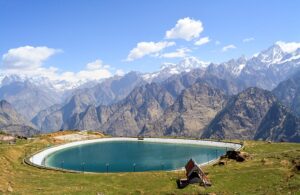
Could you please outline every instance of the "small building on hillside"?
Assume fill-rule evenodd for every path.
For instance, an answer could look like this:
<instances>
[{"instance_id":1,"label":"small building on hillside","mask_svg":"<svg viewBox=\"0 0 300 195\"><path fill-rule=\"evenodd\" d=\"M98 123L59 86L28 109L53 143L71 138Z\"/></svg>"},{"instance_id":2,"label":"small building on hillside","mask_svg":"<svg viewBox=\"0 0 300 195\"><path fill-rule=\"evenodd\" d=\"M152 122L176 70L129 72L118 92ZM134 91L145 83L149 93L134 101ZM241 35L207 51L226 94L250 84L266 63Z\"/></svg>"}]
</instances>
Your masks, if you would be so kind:
<instances>
[{"instance_id":1,"label":"small building on hillside","mask_svg":"<svg viewBox=\"0 0 300 195\"><path fill-rule=\"evenodd\" d=\"M183 179L177 180L178 189L179 188L183 188L187 186L189 184L199 183L201 185L207 186L211 186L211 183L207 177L204 172L197 164L194 160L190 159L185 166L186 174L187 179Z\"/></svg>"}]
</instances>

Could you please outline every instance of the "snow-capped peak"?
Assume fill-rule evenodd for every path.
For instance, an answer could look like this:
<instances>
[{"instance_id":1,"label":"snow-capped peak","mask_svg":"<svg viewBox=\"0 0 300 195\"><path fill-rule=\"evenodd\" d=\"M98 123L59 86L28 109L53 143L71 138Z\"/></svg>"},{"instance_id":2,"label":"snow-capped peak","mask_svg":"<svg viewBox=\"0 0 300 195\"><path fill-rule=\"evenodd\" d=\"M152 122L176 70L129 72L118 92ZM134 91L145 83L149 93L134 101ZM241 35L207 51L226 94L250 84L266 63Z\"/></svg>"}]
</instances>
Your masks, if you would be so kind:
<instances>
[{"instance_id":1,"label":"snow-capped peak","mask_svg":"<svg viewBox=\"0 0 300 195\"><path fill-rule=\"evenodd\" d=\"M280 42L277 42L271 47L266 50L262 51L257 57L253 57L263 62L269 69L270 66L284 64L284 63L300 59L300 43L290 42L292 43L287 43L279 41Z\"/></svg>"},{"instance_id":2,"label":"snow-capped peak","mask_svg":"<svg viewBox=\"0 0 300 195\"><path fill-rule=\"evenodd\" d=\"M162 66L161 64L160 70L163 70L171 67L175 67L178 65L174 63L164 62L166 63L162 63Z\"/></svg>"},{"instance_id":3,"label":"snow-capped peak","mask_svg":"<svg viewBox=\"0 0 300 195\"><path fill-rule=\"evenodd\" d=\"M160 72L161 71L168 72L172 74L178 74L182 72L188 72L192 70L193 69L197 68L206 69L209 64L210 63L206 62L200 60L195 57L187 57L185 58L177 64L171 63L166 63L162 64Z\"/></svg>"},{"instance_id":4,"label":"snow-capped peak","mask_svg":"<svg viewBox=\"0 0 300 195\"><path fill-rule=\"evenodd\" d=\"M160 70L156 72L152 73L148 73L143 75L144 80L148 81L149 82L153 81L155 79L161 79L166 78L172 75L179 74L183 72L188 72L196 68L206 69L206 68L209 64L210 63L206 62L200 60L195 57L187 57L185 58L177 64L171 63L163 63Z\"/></svg>"},{"instance_id":5,"label":"snow-capped peak","mask_svg":"<svg viewBox=\"0 0 300 195\"><path fill-rule=\"evenodd\" d=\"M266 50L262 51L257 57L260 61L268 65L279 63L283 58L285 54L285 53L279 45L276 44Z\"/></svg>"},{"instance_id":6,"label":"snow-capped peak","mask_svg":"<svg viewBox=\"0 0 300 195\"><path fill-rule=\"evenodd\" d=\"M39 76L31 76L20 74L0 74L0 86L8 85L14 82L28 82L33 84L37 86L41 86L44 88L51 89L55 91L63 91L76 88L85 83L86 82L70 82L62 80L51 80L47 77Z\"/></svg>"},{"instance_id":7,"label":"snow-capped peak","mask_svg":"<svg viewBox=\"0 0 300 195\"><path fill-rule=\"evenodd\" d=\"M0 80L1 86L8 85L15 82L24 82L31 83L37 86L41 86L46 87L46 88L55 90L55 88L52 83L48 78L44 77L36 77L38 76L33 77L29 77L25 75L21 75L12 74L8 75L3 75L2 79Z\"/></svg>"},{"instance_id":8,"label":"snow-capped peak","mask_svg":"<svg viewBox=\"0 0 300 195\"><path fill-rule=\"evenodd\" d=\"M187 69L200 68L206 68L209 64L209 62L205 62L200 60L195 57L188 57L184 58L181 62L179 62L177 66L183 69Z\"/></svg>"},{"instance_id":9,"label":"snow-capped peak","mask_svg":"<svg viewBox=\"0 0 300 195\"><path fill-rule=\"evenodd\" d=\"M296 50L300 48L300 43L294 42L287 42L279 41L274 44L278 45L285 53L292 53L296 51Z\"/></svg>"},{"instance_id":10,"label":"snow-capped peak","mask_svg":"<svg viewBox=\"0 0 300 195\"><path fill-rule=\"evenodd\" d=\"M236 59L232 59L226 62L219 64L212 64L212 69L213 67L217 70L221 72L227 71L231 73L232 75L236 77L240 75L241 71L243 70L246 65L247 61L247 58L244 56L239 57L241 58Z\"/></svg>"}]
</instances>

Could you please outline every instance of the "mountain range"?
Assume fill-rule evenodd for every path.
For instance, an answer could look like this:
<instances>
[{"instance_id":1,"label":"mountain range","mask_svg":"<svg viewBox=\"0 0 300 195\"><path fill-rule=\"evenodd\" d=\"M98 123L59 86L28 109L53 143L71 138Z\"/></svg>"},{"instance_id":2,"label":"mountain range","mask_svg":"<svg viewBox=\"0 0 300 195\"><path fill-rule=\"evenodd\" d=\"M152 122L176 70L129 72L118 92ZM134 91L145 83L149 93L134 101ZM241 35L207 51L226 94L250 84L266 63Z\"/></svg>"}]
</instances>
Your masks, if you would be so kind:
<instances>
[{"instance_id":1,"label":"mountain range","mask_svg":"<svg viewBox=\"0 0 300 195\"><path fill-rule=\"evenodd\" d=\"M106 133L118 136L182 136L224 139L258 139L278 141L282 140L291 141L300 141L300 71L300 49L292 51L287 51L278 44L276 44L249 59L243 56L220 64L203 62L194 57L189 57L176 64L164 64L159 72L149 73L130 72L122 76L117 76L101 81L95 81L83 84L73 84L74 88L69 85L64 88L48 80L34 82L38 79L26 79L13 75L3 77L0 88L0 99L4 99L11 103L15 109L14 115L19 112L27 122L19 123L45 133L65 129L85 129L102 131Z\"/></svg>"}]
</instances>

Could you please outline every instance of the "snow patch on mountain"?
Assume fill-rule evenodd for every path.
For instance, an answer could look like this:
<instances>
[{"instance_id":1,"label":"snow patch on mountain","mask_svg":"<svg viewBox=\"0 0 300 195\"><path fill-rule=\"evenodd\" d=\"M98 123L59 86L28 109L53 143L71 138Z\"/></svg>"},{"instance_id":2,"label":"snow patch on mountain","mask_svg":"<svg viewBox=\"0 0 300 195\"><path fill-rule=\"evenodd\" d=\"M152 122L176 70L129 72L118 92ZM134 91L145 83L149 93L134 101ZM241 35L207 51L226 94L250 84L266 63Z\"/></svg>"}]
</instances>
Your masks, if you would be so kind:
<instances>
[{"instance_id":1,"label":"snow patch on mountain","mask_svg":"<svg viewBox=\"0 0 300 195\"><path fill-rule=\"evenodd\" d=\"M266 50L262 51L257 57L253 57L253 59L257 59L261 62L260 66L266 66L267 68L271 68L272 66L276 66L287 63L288 62L292 62L296 61L300 59L300 42L299 45L295 43L288 43L278 42Z\"/></svg>"},{"instance_id":2,"label":"snow patch on mountain","mask_svg":"<svg viewBox=\"0 0 300 195\"><path fill-rule=\"evenodd\" d=\"M8 75L2 74L0 74L0 86L8 85L9 84L15 82L29 82L36 85L36 86L45 88L50 89L56 91L64 91L74 89L86 83L86 81L72 82L67 81L63 80L50 80L48 77L38 76L31 77L26 75L18 74L19 75L13 74Z\"/></svg>"},{"instance_id":3,"label":"snow patch on mountain","mask_svg":"<svg viewBox=\"0 0 300 195\"><path fill-rule=\"evenodd\" d=\"M233 69L232 73L235 75L240 75L241 71L242 71L246 64L244 63L245 64L241 64L237 66L237 67Z\"/></svg>"},{"instance_id":4,"label":"snow patch on mountain","mask_svg":"<svg viewBox=\"0 0 300 195\"><path fill-rule=\"evenodd\" d=\"M260 53L257 58L262 62L268 66L269 67L270 65L279 63L283 58L285 54L283 50L282 50L280 46L275 44L275 45Z\"/></svg>"},{"instance_id":5,"label":"snow patch on mountain","mask_svg":"<svg viewBox=\"0 0 300 195\"><path fill-rule=\"evenodd\" d=\"M142 76L145 81L150 82L154 81L155 79L160 80L162 80L168 78L169 76L179 74L183 72L189 72L193 69L197 68L206 69L209 64L209 62L205 62L200 60L195 57L187 57L185 58L177 64L171 63L164 63L161 65L161 69L159 71L151 73L147 73Z\"/></svg>"},{"instance_id":6,"label":"snow patch on mountain","mask_svg":"<svg viewBox=\"0 0 300 195\"><path fill-rule=\"evenodd\" d=\"M287 42L280 41L276 42L276 46L277 44L284 52L288 53L292 53L299 49L300 47L300 43L294 42Z\"/></svg>"}]
</instances>

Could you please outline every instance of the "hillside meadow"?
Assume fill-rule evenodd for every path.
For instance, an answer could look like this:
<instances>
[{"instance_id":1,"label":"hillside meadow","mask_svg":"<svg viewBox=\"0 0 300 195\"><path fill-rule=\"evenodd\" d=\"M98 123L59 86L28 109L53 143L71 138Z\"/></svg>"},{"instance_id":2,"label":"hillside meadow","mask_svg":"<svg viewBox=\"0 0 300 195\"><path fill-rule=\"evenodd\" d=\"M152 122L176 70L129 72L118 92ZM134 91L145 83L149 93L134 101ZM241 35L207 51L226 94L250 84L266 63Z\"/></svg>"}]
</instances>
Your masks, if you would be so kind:
<instances>
[{"instance_id":1,"label":"hillside meadow","mask_svg":"<svg viewBox=\"0 0 300 195\"><path fill-rule=\"evenodd\" d=\"M59 171L40 169L26 164L22 161L25 157L37 151L55 144L52 138L48 136L39 136L34 139L28 140L17 140L16 144L0 143L0 194L300 194L300 172L295 165L296 161L300 161L300 144L294 143L271 143L260 141L244 141L244 146L243 151L249 153L250 157L246 161L241 163L233 160L227 160L226 164L222 166L218 165L210 165L203 168L212 182L212 186L207 188L197 185L190 185L183 189L177 189L176 182L177 178L184 178L184 171L163 171L147 172L125 173L102 173L98 174L84 173L67 173Z\"/></svg>"}]
</instances>

